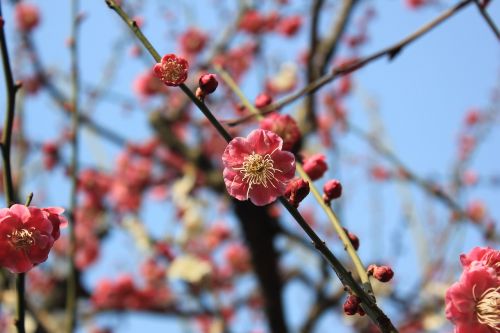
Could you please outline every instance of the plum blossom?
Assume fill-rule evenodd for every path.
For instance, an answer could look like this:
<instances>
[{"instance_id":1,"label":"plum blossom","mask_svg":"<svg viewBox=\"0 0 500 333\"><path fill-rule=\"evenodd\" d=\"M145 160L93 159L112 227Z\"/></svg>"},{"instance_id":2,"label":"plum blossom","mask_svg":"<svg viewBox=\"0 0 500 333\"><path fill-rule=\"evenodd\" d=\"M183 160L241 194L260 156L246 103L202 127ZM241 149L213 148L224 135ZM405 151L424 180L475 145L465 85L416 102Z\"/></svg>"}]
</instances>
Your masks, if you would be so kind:
<instances>
[{"instance_id":1,"label":"plum blossom","mask_svg":"<svg viewBox=\"0 0 500 333\"><path fill-rule=\"evenodd\" d=\"M184 58L178 57L174 54L168 54L162 57L160 64L159 62L153 67L153 71L156 76L167 86L178 86L184 82L187 79L188 73L189 64Z\"/></svg>"},{"instance_id":2,"label":"plum blossom","mask_svg":"<svg viewBox=\"0 0 500 333\"><path fill-rule=\"evenodd\" d=\"M446 317L455 324L455 333L467 333L471 332L480 333L492 333L500 331L500 251L485 247L476 247L467 254L461 254L460 260L464 270L458 282L455 283L447 290L445 299L446 305Z\"/></svg>"},{"instance_id":3,"label":"plum blossom","mask_svg":"<svg viewBox=\"0 0 500 333\"><path fill-rule=\"evenodd\" d=\"M285 193L287 183L293 178L295 171L295 159L293 154L286 151L282 151L283 141L278 135L273 132L260 129L256 129L249 134L246 138L240 137L234 138L227 146L223 154L222 159L225 168L223 174L226 187L230 195L239 200L245 200L250 199L253 204L260 206L269 204L277 198Z\"/></svg>"},{"instance_id":4,"label":"plum blossom","mask_svg":"<svg viewBox=\"0 0 500 333\"><path fill-rule=\"evenodd\" d=\"M16 204L8 208L4 208L0 209L0 266L4 267L14 273L23 273L28 271L36 265L45 261L54 243L60 236L60 227L64 227L67 223L66 219L61 215L64 210L61 208L53 207L40 209L36 207L27 207L23 205Z\"/></svg>"}]
</instances>

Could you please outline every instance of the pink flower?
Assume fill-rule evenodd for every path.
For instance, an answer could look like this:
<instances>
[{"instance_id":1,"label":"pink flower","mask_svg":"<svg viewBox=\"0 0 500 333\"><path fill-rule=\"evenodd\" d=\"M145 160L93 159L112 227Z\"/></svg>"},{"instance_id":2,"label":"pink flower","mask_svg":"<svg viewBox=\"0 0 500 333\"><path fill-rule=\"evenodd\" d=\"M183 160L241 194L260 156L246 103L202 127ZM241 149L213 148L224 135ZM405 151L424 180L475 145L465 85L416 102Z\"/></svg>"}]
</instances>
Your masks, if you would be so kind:
<instances>
[{"instance_id":1,"label":"pink flower","mask_svg":"<svg viewBox=\"0 0 500 333\"><path fill-rule=\"evenodd\" d=\"M22 3L23 2L16 4L15 9L15 18L16 24L19 30L25 32L29 32L35 28L39 23L40 19L39 8L32 4Z\"/></svg>"},{"instance_id":2,"label":"pink flower","mask_svg":"<svg viewBox=\"0 0 500 333\"><path fill-rule=\"evenodd\" d=\"M207 39L207 35L198 29L196 28L189 28L180 36L179 40L181 48L184 53L188 55L194 55L202 51L206 43Z\"/></svg>"},{"instance_id":3,"label":"pink flower","mask_svg":"<svg viewBox=\"0 0 500 333\"><path fill-rule=\"evenodd\" d=\"M244 246L238 243L234 243L227 246L224 253L224 257L233 270L238 273L244 273L250 270L250 255L248 249Z\"/></svg>"},{"instance_id":4,"label":"pink flower","mask_svg":"<svg viewBox=\"0 0 500 333\"><path fill-rule=\"evenodd\" d=\"M295 35L298 31L302 25L302 17L298 15L294 15L296 16L292 16L285 18L281 19L281 20L278 25L277 30L279 33L287 37L291 37Z\"/></svg>"},{"instance_id":5,"label":"pink flower","mask_svg":"<svg viewBox=\"0 0 500 333\"><path fill-rule=\"evenodd\" d=\"M492 268L484 266L479 266L464 271L459 281L455 283L447 290L445 299L446 305L446 317L455 324L455 333L494 333L500 331L500 285L497 276Z\"/></svg>"},{"instance_id":6,"label":"pink flower","mask_svg":"<svg viewBox=\"0 0 500 333\"><path fill-rule=\"evenodd\" d=\"M318 179L321 178L328 168L325 155L321 154L315 154L309 158L304 161L303 166L304 170L313 181Z\"/></svg>"},{"instance_id":7,"label":"pink flower","mask_svg":"<svg viewBox=\"0 0 500 333\"><path fill-rule=\"evenodd\" d=\"M262 32L267 29L267 21L266 17L256 10L247 10L243 15L240 21L239 25L239 29L246 32L250 34L258 34Z\"/></svg>"},{"instance_id":8,"label":"pink flower","mask_svg":"<svg viewBox=\"0 0 500 333\"><path fill-rule=\"evenodd\" d=\"M256 129L249 134L246 138L240 137L234 138L227 146L223 154L222 159L225 168L223 174L226 187L230 195L240 200L245 200L250 199L255 205L260 206L266 205L272 202L278 197L284 194L288 182L293 178L295 171L295 159L293 154L282 150L283 140L276 134L270 131L260 129Z\"/></svg>"},{"instance_id":9,"label":"pink flower","mask_svg":"<svg viewBox=\"0 0 500 333\"><path fill-rule=\"evenodd\" d=\"M165 87L159 79L155 75L151 70L149 70L137 76L133 83L133 89L136 94L143 100L144 100L161 92L164 91Z\"/></svg>"},{"instance_id":10,"label":"pink flower","mask_svg":"<svg viewBox=\"0 0 500 333\"><path fill-rule=\"evenodd\" d=\"M500 250L495 250L489 247L474 247L468 254L464 254L460 255L460 260L462 265L464 269L470 269L471 267L484 266L490 267L494 269L496 273L498 278L500 279Z\"/></svg>"},{"instance_id":11,"label":"pink flower","mask_svg":"<svg viewBox=\"0 0 500 333\"><path fill-rule=\"evenodd\" d=\"M14 273L23 273L46 260L55 240L59 238L59 228L67 224L66 219L59 215L63 212L63 208L47 208L41 209L34 207L27 207L23 205L16 204L11 207L0 209L0 266L4 267Z\"/></svg>"},{"instance_id":12,"label":"pink flower","mask_svg":"<svg viewBox=\"0 0 500 333\"><path fill-rule=\"evenodd\" d=\"M292 117L288 115L283 115L274 113L264 118L260 123L260 128L272 131L279 135L283 140L283 150L294 151L299 148L301 141L301 133L299 128L296 122Z\"/></svg>"},{"instance_id":13,"label":"pink flower","mask_svg":"<svg viewBox=\"0 0 500 333\"><path fill-rule=\"evenodd\" d=\"M158 78L167 86L177 86L183 83L187 78L188 74L187 74L189 66L188 62L184 58L178 57L174 54L168 54L162 57L160 64L159 62L153 67L153 71Z\"/></svg>"}]
</instances>

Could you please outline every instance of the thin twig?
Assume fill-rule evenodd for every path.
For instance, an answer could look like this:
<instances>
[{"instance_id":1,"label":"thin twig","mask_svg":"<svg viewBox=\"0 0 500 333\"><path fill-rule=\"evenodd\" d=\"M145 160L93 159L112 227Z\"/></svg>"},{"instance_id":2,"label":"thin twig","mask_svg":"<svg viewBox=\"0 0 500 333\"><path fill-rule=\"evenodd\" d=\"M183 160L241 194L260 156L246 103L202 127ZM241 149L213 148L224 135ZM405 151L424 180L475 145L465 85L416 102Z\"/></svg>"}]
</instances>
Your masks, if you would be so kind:
<instances>
[{"instance_id":1,"label":"thin twig","mask_svg":"<svg viewBox=\"0 0 500 333\"><path fill-rule=\"evenodd\" d=\"M500 32L498 28L484 7L480 4L478 0L474 0L475 4L479 11L482 16L495 35L498 40L500 41Z\"/></svg>"},{"instance_id":2,"label":"thin twig","mask_svg":"<svg viewBox=\"0 0 500 333\"><path fill-rule=\"evenodd\" d=\"M261 114L267 114L282 108L287 105L297 100L307 94L314 92L325 85L331 82L338 77L344 76L361 68L375 60L388 55L390 61L393 59L402 51L402 49L427 33L462 9L475 0L462 0L462 1L445 11L437 17L397 43L390 46L363 58L334 68L331 72L323 76L300 90L285 97L281 100L271 104L260 110ZM235 120L224 121L229 126L235 126L251 119L256 115L248 115L248 116Z\"/></svg>"},{"instance_id":3,"label":"thin twig","mask_svg":"<svg viewBox=\"0 0 500 333\"><path fill-rule=\"evenodd\" d=\"M79 163L78 165L79 143L78 137L79 123L79 96L80 88L78 62L78 32L80 24L79 15L79 0L73 0L71 7L72 26L70 51L71 57L71 78L72 92L71 109L72 113L71 118L71 138L70 143L72 151L71 164L71 179L70 210L70 219L72 223L69 226L69 254L70 270L67 282L66 305L66 333L72 333L76 325L77 297L78 273L75 260L76 252L76 234L75 230L77 221L76 217L77 199L78 175Z\"/></svg>"}]
</instances>

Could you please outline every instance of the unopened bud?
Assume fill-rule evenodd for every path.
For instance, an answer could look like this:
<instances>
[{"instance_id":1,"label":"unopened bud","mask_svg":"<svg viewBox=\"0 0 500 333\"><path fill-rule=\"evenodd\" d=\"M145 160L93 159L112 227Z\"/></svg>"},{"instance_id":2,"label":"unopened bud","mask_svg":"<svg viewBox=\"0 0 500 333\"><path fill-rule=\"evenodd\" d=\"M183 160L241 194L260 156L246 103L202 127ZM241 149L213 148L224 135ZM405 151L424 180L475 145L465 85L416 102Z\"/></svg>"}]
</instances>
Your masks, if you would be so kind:
<instances>
[{"instance_id":1,"label":"unopened bud","mask_svg":"<svg viewBox=\"0 0 500 333\"><path fill-rule=\"evenodd\" d=\"M345 302L343 306L344 313L351 316L357 314L358 312L362 317L365 313L361 307L360 305L361 301L360 298L354 295L349 295Z\"/></svg>"},{"instance_id":2,"label":"unopened bud","mask_svg":"<svg viewBox=\"0 0 500 333\"><path fill-rule=\"evenodd\" d=\"M214 92L218 86L218 81L216 75L214 74L208 73L210 74L205 74L200 77L199 80L199 87L202 92L206 95L210 94Z\"/></svg>"},{"instance_id":3,"label":"unopened bud","mask_svg":"<svg viewBox=\"0 0 500 333\"><path fill-rule=\"evenodd\" d=\"M345 228L343 228L349 239L351 243L355 250L358 250L359 248L360 242L358 237L353 233L352 233Z\"/></svg>"},{"instance_id":4,"label":"unopened bud","mask_svg":"<svg viewBox=\"0 0 500 333\"><path fill-rule=\"evenodd\" d=\"M255 106L258 108L263 108L271 104L272 102L272 97L269 95L265 93L261 93L261 94L257 96L255 102Z\"/></svg>"},{"instance_id":5,"label":"unopened bud","mask_svg":"<svg viewBox=\"0 0 500 333\"><path fill-rule=\"evenodd\" d=\"M329 204L331 201L340 197L342 193L342 186L339 180L335 179L333 179L326 182L323 188L324 192L323 198L324 202Z\"/></svg>"},{"instance_id":6,"label":"unopened bud","mask_svg":"<svg viewBox=\"0 0 500 333\"><path fill-rule=\"evenodd\" d=\"M310 190L308 182L300 178L296 178L288 184L284 195L293 206L297 208L302 200L308 195Z\"/></svg>"},{"instance_id":7,"label":"unopened bud","mask_svg":"<svg viewBox=\"0 0 500 333\"><path fill-rule=\"evenodd\" d=\"M313 181L318 179L321 178L328 168L325 155L321 154L316 154L305 160L303 164L303 168L304 170Z\"/></svg>"},{"instance_id":8,"label":"unopened bud","mask_svg":"<svg viewBox=\"0 0 500 333\"><path fill-rule=\"evenodd\" d=\"M373 277L381 282L386 282L390 281L393 277L394 276L394 272L392 270L389 266L384 266L370 265L367 271L368 275L373 276Z\"/></svg>"}]
</instances>

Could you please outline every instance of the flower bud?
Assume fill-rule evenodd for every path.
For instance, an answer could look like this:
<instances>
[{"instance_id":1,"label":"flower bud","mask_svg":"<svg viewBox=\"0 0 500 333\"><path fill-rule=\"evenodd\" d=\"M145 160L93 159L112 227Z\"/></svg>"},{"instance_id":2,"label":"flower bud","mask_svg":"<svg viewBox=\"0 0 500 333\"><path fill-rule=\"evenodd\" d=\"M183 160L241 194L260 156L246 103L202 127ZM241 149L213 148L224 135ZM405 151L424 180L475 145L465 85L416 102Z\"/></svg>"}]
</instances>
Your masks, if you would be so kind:
<instances>
[{"instance_id":1,"label":"flower bud","mask_svg":"<svg viewBox=\"0 0 500 333\"><path fill-rule=\"evenodd\" d=\"M303 164L303 168L304 170L313 181L318 179L321 178L328 168L325 155L321 154L316 154L305 160Z\"/></svg>"},{"instance_id":2,"label":"flower bud","mask_svg":"<svg viewBox=\"0 0 500 333\"><path fill-rule=\"evenodd\" d=\"M271 131L279 135L283 140L283 150L294 152L300 148L301 135L300 130L295 120L290 116L273 113L264 118L260 123L260 128Z\"/></svg>"},{"instance_id":3,"label":"flower bud","mask_svg":"<svg viewBox=\"0 0 500 333\"><path fill-rule=\"evenodd\" d=\"M340 197L342 193L342 186L339 180L335 179L333 179L326 182L323 188L324 192L323 198L324 202L329 204L331 201Z\"/></svg>"},{"instance_id":4,"label":"flower bud","mask_svg":"<svg viewBox=\"0 0 500 333\"><path fill-rule=\"evenodd\" d=\"M389 266L384 266L370 265L367 271L368 275L373 276L373 277L381 282L386 282L390 281L393 277L394 276L394 272L392 270Z\"/></svg>"},{"instance_id":5,"label":"flower bud","mask_svg":"<svg viewBox=\"0 0 500 333\"><path fill-rule=\"evenodd\" d=\"M205 74L200 77L199 82L199 87L202 92L206 95L213 93L216 89L218 85L218 83L216 75L214 74L208 73L210 74Z\"/></svg>"},{"instance_id":6,"label":"flower bud","mask_svg":"<svg viewBox=\"0 0 500 333\"><path fill-rule=\"evenodd\" d=\"M296 178L290 182L287 187L284 195L287 199L293 206L297 208L302 200L308 195L310 190L309 183L301 178Z\"/></svg>"},{"instance_id":7,"label":"flower bud","mask_svg":"<svg viewBox=\"0 0 500 333\"><path fill-rule=\"evenodd\" d=\"M344 312L347 315L354 315L357 313L362 316L365 314L364 310L362 309L360 305L361 301L360 298L354 295L349 295L345 302L343 306Z\"/></svg>"},{"instance_id":8,"label":"flower bud","mask_svg":"<svg viewBox=\"0 0 500 333\"><path fill-rule=\"evenodd\" d=\"M262 93L258 95L255 100L255 106L258 108L263 108L271 104L273 100L271 96L265 93Z\"/></svg>"},{"instance_id":9,"label":"flower bud","mask_svg":"<svg viewBox=\"0 0 500 333\"><path fill-rule=\"evenodd\" d=\"M25 3L18 3L15 7L15 16L16 24L19 30L23 32L29 32L33 30L39 23L40 19L40 15L38 7L34 5Z\"/></svg>"},{"instance_id":10,"label":"flower bud","mask_svg":"<svg viewBox=\"0 0 500 333\"><path fill-rule=\"evenodd\" d=\"M352 233L345 228L343 228L345 232L350 240L351 243L355 250L358 250L359 248L360 242L358 237L353 233Z\"/></svg>"}]
</instances>

